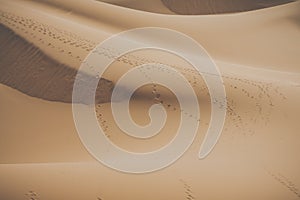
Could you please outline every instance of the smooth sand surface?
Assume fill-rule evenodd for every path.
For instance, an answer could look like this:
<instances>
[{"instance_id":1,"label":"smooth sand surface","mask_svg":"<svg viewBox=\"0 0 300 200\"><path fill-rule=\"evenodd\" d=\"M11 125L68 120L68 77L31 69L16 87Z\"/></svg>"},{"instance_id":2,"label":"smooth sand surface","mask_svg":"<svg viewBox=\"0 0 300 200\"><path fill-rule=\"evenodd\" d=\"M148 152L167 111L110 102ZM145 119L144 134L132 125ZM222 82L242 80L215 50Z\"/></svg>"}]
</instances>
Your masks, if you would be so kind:
<instances>
[{"instance_id":1,"label":"smooth sand surface","mask_svg":"<svg viewBox=\"0 0 300 200\"><path fill-rule=\"evenodd\" d=\"M300 159L298 155L300 148L299 120L300 110L299 102L300 98L300 3L296 2L254 11L229 14L181 16L173 13L158 14L164 5L158 1L147 9L132 1L112 1L117 5L96 1L12 1L0 0L1 39L0 81L0 199L93 199L97 200L136 199L300 199ZM131 138L123 133L114 122L109 102L112 88L121 75L137 65L149 62L159 62L170 65L179 71L188 79L195 90L200 104L201 116L200 127L195 141L186 153L175 163L169 167L153 173L138 175L122 173L108 168L97 161L88 153L79 139L73 120L71 99L74 76L82 61L97 44L115 33L132 28L153 26L173 29L185 33L200 43L212 57L220 69L226 91L228 104L225 125L220 140L207 158L199 161L198 153L210 120L210 97L202 78L183 60L167 53L147 50L130 53L116 60L105 73L96 99L100 99L95 106L99 124L105 131L106 136L117 145L130 151L145 152L156 149L166 144L174 135L179 120L180 106L170 91L160 85L147 85L137 90L130 102L130 111L134 120L142 126L150 121L147 115L148 108L154 103L161 103L166 109L168 116L167 122L160 134L146 141ZM112 56L117 49L107 49L102 52L108 57Z\"/></svg>"}]
</instances>

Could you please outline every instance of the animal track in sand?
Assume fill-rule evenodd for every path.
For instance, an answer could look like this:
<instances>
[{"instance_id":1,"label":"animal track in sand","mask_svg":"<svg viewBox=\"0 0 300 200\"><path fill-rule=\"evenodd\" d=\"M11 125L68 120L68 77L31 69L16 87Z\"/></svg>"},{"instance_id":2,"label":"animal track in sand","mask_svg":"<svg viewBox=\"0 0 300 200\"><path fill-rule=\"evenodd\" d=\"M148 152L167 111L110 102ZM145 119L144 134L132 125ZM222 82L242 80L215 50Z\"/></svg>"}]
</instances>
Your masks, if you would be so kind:
<instances>
[{"instance_id":1,"label":"animal track in sand","mask_svg":"<svg viewBox=\"0 0 300 200\"><path fill-rule=\"evenodd\" d=\"M1 43L0 46L1 49L0 54L1 58L0 75L0 83L2 83L18 90L28 95L51 101L57 101L71 103L72 101L72 91L73 85L77 71L74 69L53 59L45 54L39 49L11 31L2 25L0 25L0 29L1 33L0 38ZM111 88L113 87L112 83L104 79L100 79L101 89L96 93L98 102L105 102L109 101ZM91 78L95 78L82 73L80 78L83 80L87 80Z\"/></svg>"},{"instance_id":2,"label":"animal track in sand","mask_svg":"<svg viewBox=\"0 0 300 200\"><path fill-rule=\"evenodd\" d=\"M289 179L285 176L280 173L274 173L268 170L267 169L267 173L273 178L274 178L274 180L281 184L283 187L287 188L287 189L298 197L299 200L300 198L300 191L296 185Z\"/></svg>"},{"instance_id":3,"label":"animal track in sand","mask_svg":"<svg viewBox=\"0 0 300 200\"><path fill-rule=\"evenodd\" d=\"M31 191L27 191L29 192L25 194L25 198L29 200L39 200L40 199L38 194L37 193L37 192L30 190Z\"/></svg>"},{"instance_id":4,"label":"animal track in sand","mask_svg":"<svg viewBox=\"0 0 300 200\"><path fill-rule=\"evenodd\" d=\"M274 99L279 96L282 101L286 99L282 92L279 92L279 86L272 82L266 82L253 80L245 78L241 78L234 76L224 76L223 76L227 91L231 92L234 96L228 94L227 102L228 102L227 108L228 116L233 125L233 129L244 135L253 135L255 132L252 125L265 126L270 122L270 117L276 103ZM191 85L203 95L210 96L205 85L201 84L201 78L195 70L175 65L170 65L188 78ZM154 63L169 64L167 63L158 62L155 60L147 59L132 55L126 55L116 60L121 62L125 65L133 67L137 65L140 65L148 63ZM238 100L233 97L237 95L246 102L247 106L252 108L244 112L245 111L240 111ZM103 49L104 50L97 53L113 58L116 56L115 50ZM165 101L168 107L172 107L172 103L167 103L168 99L163 99L163 95L159 98L161 103ZM149 79L145 70L144 72L145 79ZM157 90L153 93L159 93ZM222 105L223 101L218 103ZM175 107L174 107L174 109L180 109ZM157 96L155 100L158 100Z\"/></svg>"},{"instance_id":5,"label":"animal track in sand","mask_svg":"<svg viewBox=\"0 0 300 200\"><path fill-rule=\"evenodd\" d=\"M80 62L84 61L83 60L82 55L79 55L74 52L68 51L68 46L72 46L74 48L80 49L86 52L90 52L96 45L96 43L90 40L82 38L75 34L44 23L40 22L35 19L23 16L19 16L15 14L7 12L0 11L0 22L7 26L13 30L19 30L41 43L51 47L51 48L56 49L57 52L62 53L69 57L73 58ZM45 39L45 36L49 37L49 41Z\"/></svg>"},{"instance_id":6,"label":"animal track in sand","mask_svg":"<svg viewBox=\"0 0 300 200\"><path fill-rule=\"evenodd\" d=\"M194 194L193 193L191 186L185 181L181 179L179 181L184 184L183 185L185 192L185 199L190 200L196 200L196 198Z\"/></svg>"}]
</instances>

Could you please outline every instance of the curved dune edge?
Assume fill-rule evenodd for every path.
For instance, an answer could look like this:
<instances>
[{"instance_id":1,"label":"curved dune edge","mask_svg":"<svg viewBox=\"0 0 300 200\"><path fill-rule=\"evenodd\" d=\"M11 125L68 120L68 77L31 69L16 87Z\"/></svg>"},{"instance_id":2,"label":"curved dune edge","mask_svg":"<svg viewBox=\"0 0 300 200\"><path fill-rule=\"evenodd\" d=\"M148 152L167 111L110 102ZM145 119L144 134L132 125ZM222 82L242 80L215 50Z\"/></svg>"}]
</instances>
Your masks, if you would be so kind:
<instances>
[{"instance_id":1,"label":"curved dune edge","mask_svg":"<svg viewBox=\"0 0 300 200\"><path fill-rule=\"evenodd\" d=\"M228 1L220 0L166 0L153 0L149 1L145 0L97 0L99 1L126 8L142 11L161 14L176 15L206 15L235 13L240 12L251 11L277 6L296 1L297 0L251 0L253 1L245 0L232 0Z\"/></svg>"},{"instance_id":2,"label":"curved dune edge","mask_svg":"<svg viewBox=\"0 0 300 200\"><path fill-rule=\"evenodd\" d=\"M298 53L300 44L298 39L299 17L299 2L292 3L267 9L250 12L223 15L203 16L160 15L151 13L124 8L97 1L78 1L78 4L73 4L71 0L61 1L54 0L50 2L20 1L12 2L4 0L1 9L4 14L3 23L22 36L26 35L35 44L45 52L60 62L68 65L72 67L80 65L80 61L75 59L78 57L82 60L91 49L96 45L113 34L133 28L137 28L150 26L167 28L182 32L188 35L204 46L211 56L216 60L243 65L252 66L259 69L264 68L273 69L281 71L299 72L299 66L295 63L299 62L299 58ZM56 46L53 48L42 42L47 42L47 38L43 37L43 33L38 33L43 27L51 30L50 34L54 34L64 38L66 41L59 41L55 39ZM22 31L23 25L19 24L22 18L26 20L34 20L33 26L24 28L29 31L27 35ZM70 37L75 34L81 36L80 47L70 46L78 39ZM33 34L37 38L32 38L29 34ZM37 40L40 36L43 40L41 41ZM72 57L67 54L71 52Z\"/></svg>"},{"instance_id":3,"label":"curved dune edge","mask_svg":"<svg viewBox=\"0 0 300 200\"><path fill-rule=\"evenodd\" d=\"M183 15L200 15L215 14L234 13L239 12L256 10L275 6L285 4L296 0L250 0L252 1L246 0L232 0L228 1L220 0L187 0L183 1L179 0L161 0L165 6L175 13Z\"/></svg>"},{"instance_id":4,"label":"curved dune edge","mask_svg":"<svg viewBox=\"0 0 300 200\"><path fill-rule=\"evenodd\" d=\"M0 66L0 83L4 84L20 91L28 95L50 101L55 101L68 103L72 103L72 94L73 86L77 70L60 63L45 54L38 48L24 39L17 35L12 31L0 24L0 55L1 59ZM96 93L96 102L101 103L110 101L111 93L113 87L113 83L105 79L100 79L97 92ZM88 82L88 80L95 78L83 73L82 74L82 81ZM73 102L76 103L82 103L89 104L82 98L79 102Z\"/></svg>"},{"instance_id":5,"label":"curved dune edge","mask_svg":"<svg viewBox=\"0 0 300 200\"><path fill-rule=\"evenodd\" d=\"M176 14L167 7L165 6L161 0L150 0L152 1L146 0L97 0L99 1L115 5L123 7L132 9L137 10L155 13L164 14L172 14L172 15Z\"/></svg>"}]
</instances>

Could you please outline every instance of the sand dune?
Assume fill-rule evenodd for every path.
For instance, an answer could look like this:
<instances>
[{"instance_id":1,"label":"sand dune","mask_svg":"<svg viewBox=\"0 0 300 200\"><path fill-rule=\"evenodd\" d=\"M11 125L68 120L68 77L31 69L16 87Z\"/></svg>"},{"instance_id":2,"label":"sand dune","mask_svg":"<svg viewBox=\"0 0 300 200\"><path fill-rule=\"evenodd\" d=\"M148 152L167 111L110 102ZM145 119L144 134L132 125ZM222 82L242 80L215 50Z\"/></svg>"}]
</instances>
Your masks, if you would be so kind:
<instances>
[{"instance_id":1,"label":"sand dune","mask_svg":"<svg viewBox=\"0 0 300 200\"><path fill-rule=\"evenodd\" d=\"M0 0L1 41L0 66L0 199L7 199L162 199L300 199L300 160L298 155L300 138L298 118L300 111L300 64L299 2L270 7L284 1L251 1L228 4L222 4L218 1L205 1L205 7L199 8L201 1L176 1L156 1L152 4L148 2L126 0L101 2L97 1L68 0L64 1L12 1ZM98 122L112 142L127 150L137 152L148 152L163 146L173 137L180 119L181 109L174 95L167 89L158 85L150 84L138 89L130 99L130 112L137 124L145 125L150 121L147 112L152 103L159 103L164 106L168 116L167 122L160 134L146 141L130 137L122 132L113 119L110 103L111 92L118 79L127 71L143 63L157 62L171 66L183 74L195 90L201 109L200 127L195 140L190 149L175 163L169 167L153 173L136 175L118 172L102 165L91 156L80 141L73 120L71 99L74 77L83 60L96 45L110 36L121 31L146 26L170 28L185 33L203 45L219 67L227 95L227 115L221 138L211 154L203 160L199 160L197 156L209 124L211 112L210 107L210 96L204 81L188 63L182 59L164 52L145 50L132 52L117 59L104 74L98 86L95 109ZM107 58L112 58L119 49L101 49L101 53ZM218 15L203 15L183 16L175 14L209 14L218 13ZM87 74L83 81L92 78ZM82 99L79 103L89 103ZM230 14L219 13L241 12ZM271 8L254 10L266 7Z\"/></svg>"},{"instance_id":2,"label":"sand dune","mask_svg":"<svg viewBox=\"0 0 300 200\"><path fill-rule=\"evenodd\" d=\"M231 0L225 2L221 0L189 0L185 1L171 0L162 0L165 6L174 12L178 14L189 15L210 14L231 13L238 12L255 10L279 5L291 2L294 0L255 0L251 1L245 0Z\"/></svg>"},{"instance_id":3,"label":"sand dune","mask_svg":"<svg viewBox=\"0 0 300 200\"><path fill-rule=\"evenodd\" d=\"M144 1L138 0L101 0L99 1L104 2L120 6L133 9L144 11L155 13L168 14L176 14L167 7L165 6L161 0Z\"/></svg>"},{"instance_id":4,"label":"sand dune","mask_svg":"<svg viewBox=\"0 0 300 200\"><path fill-rule=\"evenodd\" d=\"M1 36L0 41L2 46L1 49L5 49L5 51L1 51L0 55L2 59L1 62L2 67L0 70L0 82L13 88L17 89L26 94L32 96L51 101L57 101L71 103L72 101L72 92L74 81L77 71L76 70L58 62L46 55L36 47L28 42L5 27L1 26ZM96 93L98 103L108 102L110 99L111 93L113 86L112 82L104 79L101 79L99 83L99 88L97 94ZM87 79L94 78L87 75L81 79ZM83 99L76 103L88 103Z\"/></svg>"},{"instance_id":5,"label":"sand dune","mask_svg":"<svg viewBox=\"0 0 300 200\"><path fill-rule=\"evenodd\" d=\"M68 3L68 1L51 1L51 3L45 4L24 1L22 5L12 2L3 2L2 5L3 14L12 19L3 18L3 23L15 31L24 27L19 22L22 17L30 21L34 19L34 23L27 32L19 31L19 34L33 43L47 54L64 64L73 67L79 67L80 63L91 49L97 44L112 34L127 29L147 26L164 27L180 31L190 36L198 41L210 54L216 60L222 60L228 62L262 68L267 68L279 70L284 66L285 71L299 72L297 51L300 44L298 38L299 20L299 2L296 2L264 10L260 10L253 12L228 15L208 16L191 16L187 17L162 15L141 12L99 2L90 1L80 4L80 0L77 4ZM54 40L53 44L55 48L49 48L42 30L43 25L44 27ZM57 5L61 9L57 13L52 5ZM62 41L55 36L62 37L67 37L66 41ZM78 44L74 45L71 41L78 40ZM39 20L35 19L31 14L37 15ZM88 31L89 35L88 38L84 36ZM116 18L125 20L114 20ZM50 29L49 33L46 29Z\"/></svg>"},{"instance_id":6,"label":"sand dune","mask_svg":"<svg viewBox=\"0 0 300 200\"><path fill-rule=\"evenodd\" d=\"M164 14L171 14L192 15L215 14L232 13L255 10L285 4L296 0L254 0L250 1L244 0L231 0L225 2L221 0L187 0L183 1L177 0L155 0L150 2L145 0L98 0L100 1L128 8L150 12Z\"/></svg>"}]
</instances>

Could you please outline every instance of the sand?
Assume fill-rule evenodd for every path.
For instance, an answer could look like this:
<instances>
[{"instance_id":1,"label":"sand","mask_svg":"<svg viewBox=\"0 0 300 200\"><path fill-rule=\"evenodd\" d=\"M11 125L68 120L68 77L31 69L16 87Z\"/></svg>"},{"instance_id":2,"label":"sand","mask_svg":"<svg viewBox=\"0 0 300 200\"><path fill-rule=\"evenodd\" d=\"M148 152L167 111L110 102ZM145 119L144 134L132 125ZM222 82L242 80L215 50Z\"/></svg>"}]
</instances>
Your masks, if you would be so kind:
<instances>
[{"instance_id":1,"label":"sand","mask_svg":"<svg viewBox=\"0 0 300 200\"><path fill-rule=\"evenodd\" d=\"M230 0L225 3L221 0L188 0L184 1L170 0L162 0L163 4L172 11L177 14L188 15L211 14L233 13L236 12L248 11L261 9L279 5L291 2L294 2L291 0L255 0L251 1L243 0Z\"/></svg>"},{"instance_id":2,"label":"sand","mask_svg":"<svg viewBox=\"0 0 300 200\"><path fill-rule=\"evenodd\" d=\"M300 199L300 160L298 154L300 146L299 102L300 98L300 26L300 2L294 2L273 7L266 6L252 7L245 3L235 4L238 9L228 10L228 4L206 8L199 13L171 1L156 1L152 4L139 1L111 1L107 2L91 1L12 1L0 0L1 41L0 82L0 199L103 199L294 199ZM184 33L196 40L205 48L219 67L226 91L228 104L225 124L221 137L211 154L203 160L199 160L197 156L210 120L210 100L207 88L202 78L191 69L189 64L175 56L156 51L139 51L128 54L115 61L101 79L95 107L99 124L105 131L106 136L116 144L128 150L138 152L147 152L163 146L173 137L179 121L180 107L174 96L166 88L159 86L150 85L140 88L133 96L130 103L130 111L134 120L141 125L148 123L147 109L154 103L161 102L168 114L168 121L160 134L146 141L132 138L124 134L117 126L112 117L110 105L110 95L114 85L123 73L137 65L152 61L168 64L181 72L191 83L196 92L201 107L201 122L195 141L186 153L171 166L153 173L136 175L119 172L104 166L88 153L79 139L73 120L71 99L74 77L82 61L97 44L112 35L121 31L144 26L153 26L173 29ZM116 49L109 49L104 52L107 57L112 56ZM170 6L186 9L179 11L172 10ZM211 14L183 16L177 14ZM83 99L81 103L90 104ZM215 1L207 2L210 6ZM236 12L246 10L251 12Z\"/></svg>"}]
</instances>

